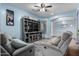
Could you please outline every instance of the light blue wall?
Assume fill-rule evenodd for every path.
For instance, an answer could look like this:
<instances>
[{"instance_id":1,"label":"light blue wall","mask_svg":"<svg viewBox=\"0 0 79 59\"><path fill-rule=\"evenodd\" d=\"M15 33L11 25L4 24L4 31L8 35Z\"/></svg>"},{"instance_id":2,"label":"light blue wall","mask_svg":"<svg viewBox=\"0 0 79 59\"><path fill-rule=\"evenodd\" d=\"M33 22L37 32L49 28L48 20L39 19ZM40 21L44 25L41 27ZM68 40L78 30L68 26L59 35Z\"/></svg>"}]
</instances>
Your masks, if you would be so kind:
<instances>
[{"instance_id":1,"label":"light blue wall","mask_svg":"<svg viewBox=\"0 0 79 59\"><path fill-rule=\"evenodd\" d=\"M1 16L0 18L0 33L1 31ZM0 10L0 17L1 15L1 9ZM0 8L1 8L1 4L0 3Z\"/></svg>"},{"instance_id":2,"label":"light blue wall","mask_svg":"<svg viewBox=\"0 0 79 59\"><path fill-rule=\"evenodd\" d=\"M26 16L30 16L34 17L34 15L27 13L29 12L25 12L25 11L20 9L6 4L2 4L2 7L0 4L0 20L1 24L0 22L1 27L0 28L1 28L1 32L3 32L7 33L13 37L15 37L19 39L21 38L20 36L21 34L20 35L21 31L21 27L20 25L21 23L21 19L20 21L21 17ZM45 35L47 35L44 37L50 37L52 32L51 31L51 20L52 20L59 17L66 16L75 16L76 18L76 14L75 9L74 11L66 12L68 13L57 14L54 16L52 16L48 18L35 17L38 19L42 20L46 19L47 23L46 26L47 24L47 29L46 27L47 30ZM9 9L14 11L14 26L6 26L6 9Z\"/></svg>"},{"instance_id":3,"label":"light blue wall","mask_svg":"<svg viewBox=\"0 0 79 59\"><path fill-rule=\"evenodd\" d=\"M0 29L1 27L1 32L7 33L8 34L12 36L13 37L15 37L19 39L22 37L20 37L21 33L21 25L20 27L21 23L21 17L26 16L33 16L28 13L22 10L12 6L6 4L2 4L0 8L0 20L1 24L0 22L1 26ZM14 26L7 26L6 23L6 9L8 9L14 11Z\"/></svg>"}]
</instances>

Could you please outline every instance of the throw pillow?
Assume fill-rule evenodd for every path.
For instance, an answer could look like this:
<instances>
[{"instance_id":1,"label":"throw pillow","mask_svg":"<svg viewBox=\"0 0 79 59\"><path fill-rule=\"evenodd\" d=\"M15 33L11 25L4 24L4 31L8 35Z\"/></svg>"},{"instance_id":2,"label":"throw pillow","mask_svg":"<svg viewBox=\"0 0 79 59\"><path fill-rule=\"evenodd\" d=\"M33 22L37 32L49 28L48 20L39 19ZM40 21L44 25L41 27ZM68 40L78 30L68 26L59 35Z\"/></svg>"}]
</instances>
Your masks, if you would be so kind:
<instances>
[{"instance_id":1,"label":"throw pillow","mask_svg":"<svg viewBox=\"0 0 79 59\"><path fill-rule=\"evenodd\" d=\"M27 45L28 44L18 39L13 39L11 45L16 49L18 49Z\"/></svg>"}]
</instances>

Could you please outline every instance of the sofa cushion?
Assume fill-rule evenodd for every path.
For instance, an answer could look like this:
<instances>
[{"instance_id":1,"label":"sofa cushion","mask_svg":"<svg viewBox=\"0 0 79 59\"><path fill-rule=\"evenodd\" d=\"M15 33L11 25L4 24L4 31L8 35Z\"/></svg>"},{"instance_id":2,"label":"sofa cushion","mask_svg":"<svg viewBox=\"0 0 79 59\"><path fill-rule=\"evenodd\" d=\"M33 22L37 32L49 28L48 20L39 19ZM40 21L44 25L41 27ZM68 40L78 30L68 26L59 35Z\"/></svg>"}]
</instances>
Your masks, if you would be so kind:
<instances>
[{"instance_id":1,"label":"sofa cushion","mask_svg":"<svg viewBox=\"0 0 79 59\"><path fill-rule=\"evenodd\" d=\"M18 39L13 39L11 45L16 49L23 47L27 45L28 44Z\"/></svg>"},{"instance_id":2,"label":"sofa cushion","mask_svg":"<svg viewBox=\"0 0 79 59\"><path fill-rule=\"evenodd\" d=\"M61 40L61 36L54 38L50 40L50 43L53 45L57 46Z\"/></svg>"},{"instance_id":3,"label":"sofa cushion","mask_svg":"<svg viewBox=\"0 0 79 59\"><path fill-rule=\"evenodd\" d=\"M65 41L66 40L70 37L70 34L68 33L63 33L61 37L61 39Z\"/></svg>"},{"instance_id":4,"label":"sofa cushion","mask_svg":"<svg viewBox=\"0 0 79 59\"><path fill-rule=\"evenodd\" d=\"M63 45L64 41L65 40L61 40L58 45L59 48Z\"/></svg>"},{"instance_id":5,"label":"sofa cushion","mask_svg":"<svg viewBox=\"0 0 79 59\"><path fill-rule=\"evenodd\" d=\"M59 42L58 47L60 48L63 44L72 34L71 32L64 32L61 37L61 41Z\"/></svg>"},{"instance_id":6,"label":"sofa cushion","mask_svg":"<svg viewBox=\"0 0 79 59\"><path fill-rule=\"evenodd\" d=\"M11 42L10 42L6 44L5 43L4 47L10 54L11 56L12 54L15 50L11 45Z\"/></svg>"}]
</instances>

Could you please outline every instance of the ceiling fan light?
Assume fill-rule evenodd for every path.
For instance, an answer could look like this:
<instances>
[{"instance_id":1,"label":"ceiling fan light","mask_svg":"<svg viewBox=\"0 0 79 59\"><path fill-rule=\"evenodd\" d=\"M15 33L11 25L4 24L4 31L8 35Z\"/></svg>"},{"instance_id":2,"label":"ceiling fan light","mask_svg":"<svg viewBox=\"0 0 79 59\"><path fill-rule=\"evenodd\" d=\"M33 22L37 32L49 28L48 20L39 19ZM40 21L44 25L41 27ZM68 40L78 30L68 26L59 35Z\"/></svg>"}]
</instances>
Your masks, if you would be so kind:
<instances>
[{"instance_id":1,"label":"ceiling fan light","mask_svg":"<svg viewBox=\"0 0 79 59\"><path fill-rule=\"evenodd\" d=\"M50 11L49 8L53 6L51 5L46 5L45 3L41 3L39 7L38 5L33 6L37 8L40 9L36 11L45 12L49 12Z\"/></svg>"},{"instance_id":2,"label":"ceiling fan light","mask_svg":"<svg viewBox=\"0 0 79 59\"><path fill-rule=\"evenodd\" d=\"M46 10L43 8L39 10L42 12L44 12Z\"/></svg>"},{"instance_id":3,"label":"ceiling fan light","mask_svg":"<svg viewBox=\"0 0 79 59\"><path fill-rule=\"evenodd\" d=\"M42 7L42 11L45 11L44 7L43 9Z\"/></svg>"}]
</instances>

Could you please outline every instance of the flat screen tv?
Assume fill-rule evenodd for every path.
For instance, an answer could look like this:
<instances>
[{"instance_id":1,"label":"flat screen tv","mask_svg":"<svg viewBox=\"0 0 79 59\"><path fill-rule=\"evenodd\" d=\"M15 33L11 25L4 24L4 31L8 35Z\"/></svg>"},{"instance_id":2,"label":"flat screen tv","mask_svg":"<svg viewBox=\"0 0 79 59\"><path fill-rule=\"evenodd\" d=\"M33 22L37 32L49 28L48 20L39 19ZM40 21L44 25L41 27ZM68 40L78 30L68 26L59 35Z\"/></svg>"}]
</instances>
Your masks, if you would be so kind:
<instances>
[{"instance_id":1,"label":"flat screen tv","mask_svg":"<svg viewBox=\"0 0 79 59\"><path fill-rule=\"evenodd\" d=\"M38 23L35 23L33 28L35 32L36 31L39 31L38 25L39 27Z\"/></svg>"}]
</instances>

